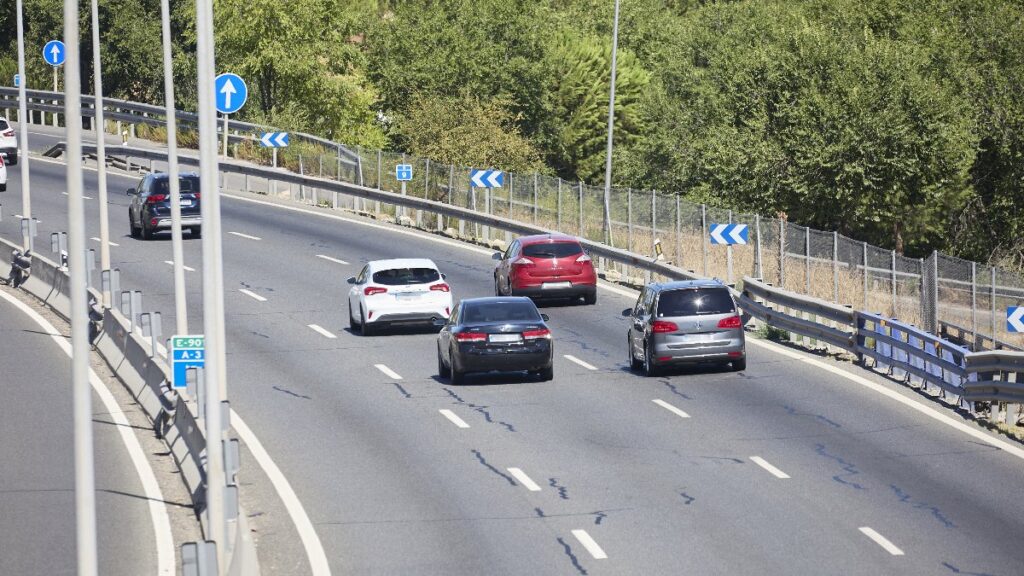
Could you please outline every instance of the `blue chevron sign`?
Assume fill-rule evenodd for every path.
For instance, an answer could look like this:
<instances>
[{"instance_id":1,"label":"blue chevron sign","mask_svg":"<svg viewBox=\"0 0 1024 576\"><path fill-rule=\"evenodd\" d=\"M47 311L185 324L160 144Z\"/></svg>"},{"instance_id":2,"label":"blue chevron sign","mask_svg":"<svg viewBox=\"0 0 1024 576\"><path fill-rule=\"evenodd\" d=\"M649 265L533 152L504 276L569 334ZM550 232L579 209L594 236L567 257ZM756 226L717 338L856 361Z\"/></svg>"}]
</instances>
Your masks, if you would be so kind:
<instances>
[{"instance_id":1,"label":"blue chevron sign","mask_svg":"<svg viewBox=\"0 0 1024 576\"><path fill-rule=\"evenodd\" d=\"M710 224L710 236L712 244L721 244L730 245L739 244L743 245L748 244L748 235L749 233L748 226L744 224Z\"/></svg>"},{"instance_id":2,"label":"blue chevron sign","mask_svg":"<svg viewBox=\"0 0 1024 576\"><path fill-rule=\"evenodd\" d=\"M1007 312L1007 331L1013 333L1024 332L1024 306L1019 307L1008 307Z\"/></svg>"},{"instance_id":3,"label":"blue chevron sign","mask_svg":"<svg viewBox=\"0 0 1024 576\"><path fill-rule=\"evenodd\" d=\"M262 146L274 148L283 147L287 147L289 144L289 133L285 132L268 132L261 135L260 140Z\"/></svg>"},{"instance_id":4,"label":"blue chevron sign","mask_svg":"<svg viewBox=\"0 0 1024 576\"><path fill-rule=\"evenodd\" d=\"M471 185L478 188L493 188L502 187L504 182L504 175L502 171L496 170L472 169L470 177Z\"/></svg>"}]
</instances>

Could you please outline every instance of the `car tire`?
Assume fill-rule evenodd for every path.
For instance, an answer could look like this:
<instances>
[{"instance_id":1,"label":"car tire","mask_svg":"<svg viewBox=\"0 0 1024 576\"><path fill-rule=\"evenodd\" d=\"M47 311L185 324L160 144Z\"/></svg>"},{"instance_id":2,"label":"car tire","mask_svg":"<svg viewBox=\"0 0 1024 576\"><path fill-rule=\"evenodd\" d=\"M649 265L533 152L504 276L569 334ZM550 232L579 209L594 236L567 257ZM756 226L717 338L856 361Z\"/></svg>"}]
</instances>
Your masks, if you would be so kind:
<instances>
[{"instance_id":1,"label":"car tire","mask_svg":"<svg viewBox=\"0 0 1024 576\"><path fill-rule=\"evenodd\" d=\"M151 240L153 237L153 232L146 226L144 222L142 222L140 227L141 229L141 238L145 240Z\"/></svg>"},{"instance_id":2,"label":"car tire","mask_svg":"<svg viewBox=\"0 0 1024 576\"><path fill-rule=\"evenodd\" d=\"M451 368L446 365L445 364L439 347L437 354L438 366L438 374L440 378L450 378L452 374Z\"/></svg>"},{"instance_id":3,"label":"car tire","mask_svg":"<svg viewBox=\"0 0 1024 576\"><path fill-rule=\"evenodd\" d=\"M350 302L348 308L349 314L349 322L350 329L353 333L362 326L355 320Z\"/></svg>"},{"instance_id":4,"label":"car tire","mask_svg":"<svg viewBox=\"0 0 1024 576\"><path fill-rule=\"evenodd\" d=\"M657 375L658 371L658 368L654 362L653 357L653 348L649 343L645 343L644 353L644 357L642 365L642 369L645 376L649 377Z\"/></svg>"},{"instance_id":5,"label":"car tire","mask_svg":"<svg viewBox=\"0 0 1024 576\"><path fill-rule=\"evenodd\" d=\"M746 358L744 358L732 361L731 363L733 371L738 372L746 370Z\"/></svg>"},{"instance_id":6,"label":"car tire","mask_svg":"<svg viewBox=\"0 0 1024 576\"><path fill-rule=\"evenodd\" d=\"M362 336L370 336L374 334L376 327L372 325L367 323L364 312L361 309L360 318L360 331Z\"/></svg>"},{"instance_id":7,"label":"car tire","mask_svg":"<svg viewBox=\"0 0 1024 576\"><path fill-rule=\"evenodd\" d=\"M641 371L642 367L642 362L636 359L635 355L633 353L632 343L628 334L627 336L627 348L629 359L629 366L632 371L637 372Z\"/></svg>"},{"instance_id":8,"label":"car tire","mask_svg":"<svg viewBox=\"0 0 1024 576\"><path fill-rule=\"evenodd\" d=\"M597 299L596 288L594 292L588 293L583 296L584 304L587 305L596 305Z\"/></svg>"},{"instance_id":9,"label":"car tire","mask_svg":"<svg viewBox=\"0 0 1024 576\"><path fill-rule=\"evenodd\" d=\"M139 233L137 228L136 228L132 219L131 211L129 210L130 237L135 238L139 238Z\"/></svg>"},{"instance_id":10,"label":"car tire","mask_svg":"<svg viewBox=\"0 0 1024 576\"><path fill-rule=\"evenodd\" d=\"M537 371L535 373L540 381L550 381L554 379L553 365L547 367Z\"/></svg>"},{"instance_id":11,"label":"car tire","mask_svg":"<svg viewBox=\"0 0 1024 576\"><path fill-rule=\"evenodd\" d=\"M497 275L495 275L494 288L495 296L499 296L497 297L503 296L499 283L499 279Z\"/></svg>"},{"instance_id":12,"label":"car tire","mask_svg":"<svg viewBox=\"0 0 1024 576\"><path fill-rule=\"evenodd\" d=\"M2 183L1 185L0 183L0 192L6 192L7 188L7 184L6 183Z\"/></svg>"},{"instance_id":13,"label":"car tire","mask_svg":"<svg viewBox=\"0 0 1024 576\"><path fill-rule=\"evenodd\" d=\"M15 153L13 154L8 156L8 164L9 166L13 166L18 164L18 155L19 154Z\"/></svg>"}]
</instances>

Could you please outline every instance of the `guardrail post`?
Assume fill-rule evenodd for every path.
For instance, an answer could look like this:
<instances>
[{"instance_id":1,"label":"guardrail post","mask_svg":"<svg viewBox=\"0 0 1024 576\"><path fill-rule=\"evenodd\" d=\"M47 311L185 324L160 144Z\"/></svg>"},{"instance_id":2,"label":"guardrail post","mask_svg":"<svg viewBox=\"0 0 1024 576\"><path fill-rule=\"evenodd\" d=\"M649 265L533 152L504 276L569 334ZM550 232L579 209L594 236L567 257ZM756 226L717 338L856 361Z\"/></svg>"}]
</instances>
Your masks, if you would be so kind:
<instances>
[{"instance_id":1,"label":"guardrail post","mask_svg":"<svg viewBox=\"0 0 1024 576\"><path fill-rule=\"evenodd\" d=\"M834 231L833 234L833 248L832 252L833 258L833 301L838 304L839 300L838 293L839 280L838 275L838 233Z\"/></svg>"},{"instance_id":2,"label":"guardrail post","mask_svg":"<svg viewBox=\"0 0 1024 576\"><path fill-rule=\"evenodd\" d=\"M706 205L701 203L701 240L703 263L703 276L708 277L708 233L706 215Z\"/></svg>"}]
</instances>

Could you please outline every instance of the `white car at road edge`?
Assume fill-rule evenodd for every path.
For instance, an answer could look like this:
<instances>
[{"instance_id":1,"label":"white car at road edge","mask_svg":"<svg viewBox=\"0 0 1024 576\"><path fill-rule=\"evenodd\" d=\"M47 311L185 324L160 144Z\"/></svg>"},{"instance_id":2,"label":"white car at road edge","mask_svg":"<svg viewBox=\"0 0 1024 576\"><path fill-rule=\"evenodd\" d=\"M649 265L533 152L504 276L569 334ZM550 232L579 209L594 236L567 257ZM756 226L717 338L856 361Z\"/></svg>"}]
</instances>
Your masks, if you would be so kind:
<instances>
[{"instance_id":1,"label":"white car at road edge","mask_svg":"<svg viewBox=\"0 0 1024 576\"><path fill-rule=\"evenodd\" d=\"M433 326L437 320L447 320L451 313L453 302L450 287L434 262L428 259L416 258L369 261L356 277L347 278L352 287L348 293L348 309L350 326L353 331L359 330L364 336L373 334L386 326Z\"/></svg>"}]
</instances>

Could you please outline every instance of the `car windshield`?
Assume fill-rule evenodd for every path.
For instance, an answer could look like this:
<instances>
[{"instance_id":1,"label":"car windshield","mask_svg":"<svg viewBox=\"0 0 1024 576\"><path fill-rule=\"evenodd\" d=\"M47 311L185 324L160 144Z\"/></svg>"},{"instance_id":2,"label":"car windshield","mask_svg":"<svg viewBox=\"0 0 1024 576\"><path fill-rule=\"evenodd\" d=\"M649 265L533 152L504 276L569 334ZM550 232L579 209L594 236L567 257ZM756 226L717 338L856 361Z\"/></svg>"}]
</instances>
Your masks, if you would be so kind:
<instances>
[{"instance_id":1,"label":"car windshield","mask_svg":"<svg viewBox=\"0 0 1024 576\"><path fill-rule=\"evenodd\" d=\"M723 288L700 288L698 289L683 289L663 292L659 297L657 313L657 317L672 317L702 315L725 314L734 312L734 304L727 290Z\"/></svg>"},{"instance_id":2,"label":"car windshield","mask_svg":"<svg viewBox=\"0 0 1024 576\"><path fill-rule=\"evenodd\" d=\"M199 178L194 176L183 176L179 178L179 189L181 194L192 194L200 191L199 184ZM154 192L160 194L170 195L169 178L161 178L154 181Z\"/></svg>"},{"instance_id":3,"label":"car windshield","mask_svg":"<svg viewBox=\"0 0 1024 576\"><path fill-rule=\"evenodd\" d=\"M462 320L462 324L502 322L538 322L542 320L536 306L531 302L487 302L483 303L468 303L464 305Z\"/></svg>"},{"instance_id":4,"label":"car windshield","mask_svg":"<svg viewBox=\"0 0 1024 576\"><path fill-rule=\"evenodd\" d=\"M523 255L527 257L536 258L561 258L573 256L581 254L583 251L579 243L575 242L554 242L552 243L543 243L527 245L523 247Z\"/></svg>"},{"instance_id":5,"label":"car windshield","mask_svg":"<svg viewBox=\"0 0 1024 576\"><path fill-rule=\"evenodd\" d=\"M430 268L395 268L373 272L373 282L378 284L389 285L403 285L422 284L434 282L440 279L440 274L436 269Z\"/></svg>"}]
</instances>

